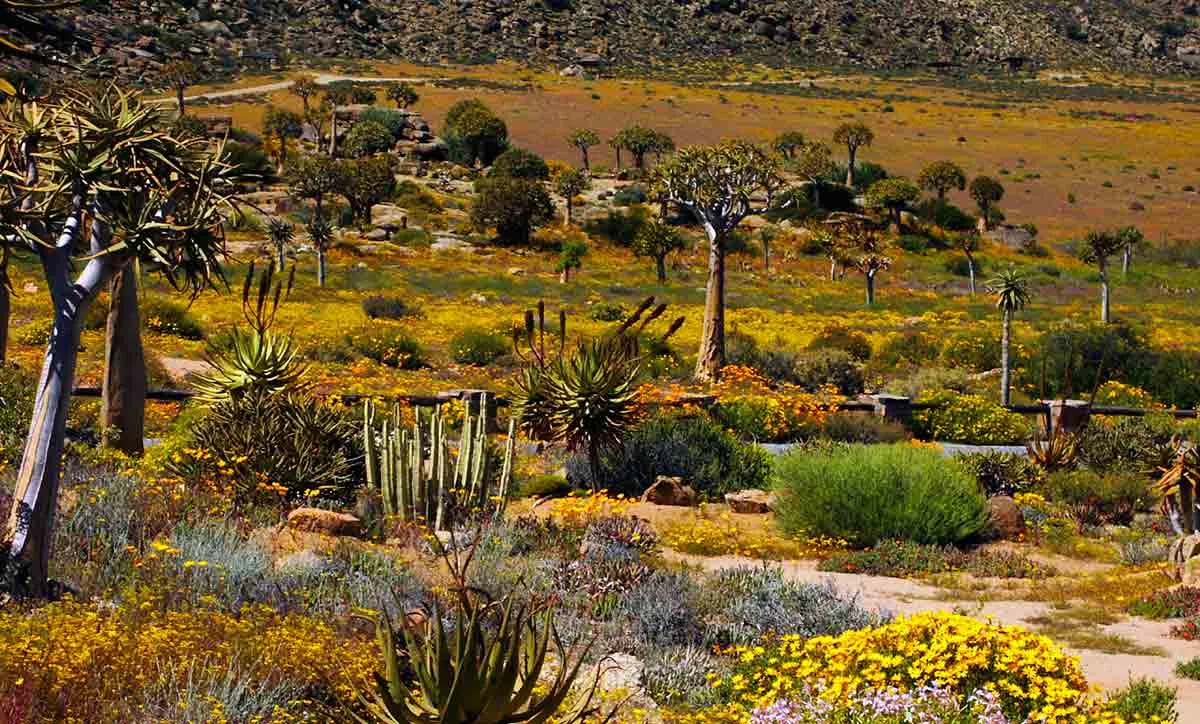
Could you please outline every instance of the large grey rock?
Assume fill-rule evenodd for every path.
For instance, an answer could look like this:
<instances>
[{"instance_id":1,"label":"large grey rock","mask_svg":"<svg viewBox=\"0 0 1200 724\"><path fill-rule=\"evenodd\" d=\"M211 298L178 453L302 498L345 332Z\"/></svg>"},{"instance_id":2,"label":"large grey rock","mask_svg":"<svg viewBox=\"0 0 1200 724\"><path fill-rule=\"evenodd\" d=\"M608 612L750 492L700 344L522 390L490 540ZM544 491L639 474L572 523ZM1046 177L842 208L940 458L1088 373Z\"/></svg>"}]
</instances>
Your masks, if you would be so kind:
<instances>
[{"instance_id":1,"label":"large grey rock","mask_svg":"<svg viewBox=\"0 0 1200 724\"><path fill-rule=\"evenodd\" d=\"M777 499L775 495L759 489L749 489L725 494L725 500L733 512L741 514L765 514L773 510Z\"/></svg>"},{"instance_id":2,"label":"large grey rock","mask_svg":"<svg viewBox=\"0 0 1200 724\"><path fill-rule=\"evenodd\" d=\"M457 237L445 235L447 236L438 236L431 246L431 250L435 252L451 252L472 253L476 250L473 245L466 241Z\"/></svg>"}]
</instances>

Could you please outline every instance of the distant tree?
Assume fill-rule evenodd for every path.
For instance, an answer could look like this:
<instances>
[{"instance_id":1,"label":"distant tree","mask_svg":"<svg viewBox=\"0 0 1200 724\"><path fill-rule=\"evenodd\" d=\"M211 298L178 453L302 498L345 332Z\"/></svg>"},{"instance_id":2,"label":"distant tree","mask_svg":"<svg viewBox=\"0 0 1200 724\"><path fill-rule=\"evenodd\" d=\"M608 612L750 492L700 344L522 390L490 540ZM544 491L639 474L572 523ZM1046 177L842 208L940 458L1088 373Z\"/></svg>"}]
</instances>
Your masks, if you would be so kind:
<instances>
[{"instance_id":1,"label":"distant tree","mask_svg":"<svg viewBox=\"0 0 1200 724\"><path fill-rule=\"evenodd\" d=\"M335 229L332 222L320 215L314 214L304 226L311 245L318 251L318 286L323 288L326 283L326 256L328 249L332 246L335 236Z\"/></svg>"},{"instance_id":2,"label":"distant tree","mask_svg":"<svg viewBox=\"0 0 1200 724\"><path fill-rule=\"evenodd\" d=\"M619 173L622 169L622 151L624 147L624 140L621 132L619 132L607 140L607 145L614 150L616 159L615 170Z\"/></svg>"},{"instance_id":3,"label":"distant tree","mask_svg":"<svg viewBox=\"0 0 1200 724\"><path fill-rule=\"evenodd\" d=\"M315 206L313 220L324 223L324 202L327 197L338 192L338 188L342 180L337 163L331 157L316 155L307 155L294 160L286 173L286 178L294 194L300 198L313 199ZM318 252L318 285L324 287L326 278L326 263L325 252L328 246L319 246L314 238L314 246ZM322 233L326 226L309 224L310 238L313 227ZM332 225L327 224L329 231L329 238L332 238Z\"/></svg>"},{"instance_id":4,"label":"distant tree","mask_svg":"<svg viewBox=\"0 0 1200 724\"><path fill-rule=\"evenodd\" d=\"M976 231L972 230L957 234L954 238L955 246L964 253L968 261L969 283L969 291L971 296L976 295L976 282L977 264L974 255L980 248L982 243L982 236Z\"/></svg>"},{"instance_id":5,"label":"distant tree","mask_svg":"<svg viewBox=\"0 0 1200 724\"><path fill-rule=\"evenodd\" d=\"M295 228L293 224L285 219L277 217L271 217L268 222L268 235L276 252L277 260L277 265L280 271L285 270L288 250L295 240Z\"/></svg>"},{"instance_id":6,"label":"distant tree","mask_svg":"<svg viewBox=\"0 0 1200 724\"><path fill-rule=\"evenodd\" d=\"M395 191L396 180L389 157L384 154L360 159L339 161L337 171L339 178L337 193L345 198L351 209L355 219L365 225L370 224L374 206L390 198Z\"/></svg>"},{"instance_id":7,"label":"distant tree","mask_svg":"<svg viewBox=\"0 0 1200 724\"><path fill-rule=\"evenodd\" d=\"M581 128L573 131L566 137L566 142L580 151L581 157L581 164L584 171L590 171L589 149L594 146L600 144L600 139L597 133L592 129Z\"/></svg>"},{"instance_id":8,"label":"distant tree","mask_svg":"<svg viewBox=\"0 0 1200 724\"><path fill-rule=\"evenodd\" d=\"M419 95L413 86L406 82L401 82L389 85L386 92L388 99L394 102L399 109L406 109L417 103L419 99Z\"/></svg>"},{"instance_id":9,"label":"distant tree","mask_svg":"<svg viewBox=\"0 0 1200 724\"><path fill-rule=\"evenodd\" d=\"M508 130L506 124L478 99L468 99L455 103L449 110L446 117L444 135L449 146L452 160L466 166L474 166L476 162L488 167L508 146Z\"/></svg>"},{"instance_id":10,"label":"distant tree","mask_svg":"<svg viewBox=\"0 0 1200 724\"><path fill-rule=\"evenodd\" d=\"M1011 327L1013 315L1026 306L1030 298L1028 279L1011 267L1001 272L987 284L989 291L996 296L996 306L1002 312L1001 369L1001 404L1008 406L1011 402Z\"/></svg>"},{"instance_id":11,"label":"distant tree","mask_svg":"<svg viewBox=\"0 0 1200 724\"><path fill-rule=\"evenodd\" d=\"M837 281L844 278L845 270L853 261L847 239L842 235L829 229L817 229L810 232L810 242L823 253L830 260L829 281Z\"/></svg>"},{"instance_id":12,"label":"distant tree","mask_svg":"<svg viewBox=\"0 0 1200 724\"><path fill-rule=\"evenodd\" d=\"M182 117L185 113L185 100L184 95L187 88L196 83L200 75L198 67L189 59L179 59L170 62L163 66L162 75L167 84L174 90L176 95L178 115Z\"/></svg>"},{"instance_id":13,"label":"distant tree","mask_svg":"<svg viewBox=\"0 0 1200 724\"><path fill-rule=\"evenodd\" d=\"M1105 231L1092 231L1086 235L1079 249L1079 257L1083 262L1097 265L1101 286L1101 321L1106 324L1111 322L1110 284L1108 273L1108 262L1109 258L1121 252L1125 244L1125 239L1119 232Z\"/></svg>"},{"instance_id":14,"label":"distant tree","mask_svg":"<svg viewBox=\"0 0 1200 724\"><path fill-rule=\"evenodd\" d=\"M514 147L510 147L498 156L491 165L490 175L531 180L546 180L550 178L550 169L544 158L534 152Z\"/></svg>"},{"instance_id":15,"label":"distant tree","mask_svg":"<svg viewBox=\"0 0 1200 724\"><path fill-rule=\"evenodd\" d=\"M291 111L268 105L264 115L263 128L263 134L265 138L274 138L278 144L278 149L276 153L277 173L283 175L287 162L287 148L289 139L299 138L302 133L303 121L299 115Z\"/></svg>"},{"instance_id":16,"label":"distant tree","mask_svg":"<svg viewBox=\"0 0 1200 724\"><path fill-rule=\"evenodd\" d=\"M832 153L829 147L823 143L814 141L805 143L793 153L794 158L789 165L790 169L807 182L811 190L814 205L820 207L821 203L820 196L821 187L825 180L835 169L836 165L832 159Z\"/></svg>"},{"instance_id":17,"label":"distant tree","mask_svg":"<svg viewBox=\"0 0 1200 724\"><path fill-rule=\"evenodd\" d=\"M935 161L925 166L918 175L917 182L921 188L936 193L938 201L944 201L947 192L951 189L964 190L966 186L966 176L962 168L950 161Z\"/></svg>"},{"instance_id":18,"label":"distant tree","mask_svg":"<svg viewBox=\"0 0 1200 724\"><path fill-rule=\"evenodd\" d=\"M716 380L725 362L725 259L728 238L748 215L764 213L775 206L776 197L783 185L778 161L759 147L743 141L731 141L712 146L683 148L658 168L653 177L654 194L688 211L702 226L709 243L709 273L706 293L705 314L695 376L702 380Z\"/></svg>"},{"instance_id":19,"label":"distant tree","mask_svg":"<svg viewBox=\"0 0 1200 724\"><path fill-rule=\"evenodd\" d=\"M1147 247L1147 242L1143 234L1135 227L1129 226L1120 229L1117 233L1123 243L1122 264L1122 272L1123 276L1127 276L1131 268L1133 258L1135 251L1142 250Z\"/></svg>"},{"instance_id":20,"label":"distant tree","mask_svg":"<svg viewBox=\"0 0 1200 724\"><path fill-rule=\"evenodd\" d=\"M347 105L353 102L354 94L353 84L346 82L329 84L326 88L323 105L329 110L330 126L329 155L333 157L337 155L338 143L338 126L337 111L339 107Z\"/></svg>"},{"instance_id":21,"label":"distant tree","mask_svg":"<svg viewBox=\"0 0 1200 724\"><path fill-rule=\"evenodd\" d=\"M989 176L979 176L971 181L969 188L970 195L977 205L984 220L985 229L992 228L995 205L1004 197L1005 190L1002 184Z\"/></svg>"},{"instance_id":22,"label":"distant tree","mask_svg":"<svg viewBox=\"0 0 1200 724\"><path fill-rule=\"evenodd\" d=\"M591 184L589 176L582 169L568 168L558 173L554 180L554 186L556 193L564 199L566 212L565 217L565 225L570 226L573 220L572 216L573 202L574 198L588 189Z\"/></svg>"},{"instance_id":23,"label":"distant tree","mask_svg":"<svg viewBox=\"0 0 1200 724\"><path fill-rule=\"evenodd\" d=\"M322 145L322 140L325 136L325 124L331 116L332 104L328 98L322 97L316 107L305 111L303 117L305 123L312 127L313 131L313 137L319 149Z\"/></svg>"},{"instance_id":24,"label":"distant tree","mask_svg":"<svg viewBox=\"0 0 1200 724\"><path fill-rule=\"evenodd\" d=\"M901 177L894 177L878 181L871 186L866 195L866 204L871 207L886 210L894 227L899 234L902 230L902 212L908 208L920 198L920 190L915 183Z\"/></svg>"},{"instance_id":25,"label":"distant tree","mask_svg":"<svg viewBox=\"0 0 1200 724\"><path fill-rule=\"evenodd\" d=\"M647 154L654 153L660 156L674 149L674 141L667 134L635 124L622 129L615 137L622 148L630 152L634 160L634 167L640 170L646 168L645 159Z\"/></svg>"},{"instance_id":26,"label":"distant tree","mask_svg":"<svg viewBox=\"0 0 1200 724\"><path fill-rule=\"evenodd\" d=\"M886 240L870 218L856 214L835 214L826 222L838 238L834 246L864 277L866 284L866 306L873 306L875 301L875 284L878 273L889 269L892 263L891 257L887 255L888 246Z\"/></svg>"},{"instance_id":27,"label":"distant tree","mask_svg":"<svg viewBox=\"0 0 1200 724\"><path fill-rule=\"evenodd\" d=\"M666 266L666 257L671 253L685 248L684 238L676 229L663 221L653 220L642 225L634 238L632 248L636 256L652 258L655 262L657 280L664 283L667 279Z\"/></svg>"},{"instance_id":28,"label":"distant tree","mask_svg":"<svg viewBox=\"0 0 1200 724\"><path fill-rule=\"evenodd\" d=\"M651 150L655 155L656 161L661 162L664 155L672 153L676 150L676 145L672 137L665 133L658 131L654 131Z\"/></svg>"},{"instance_id":29,"label":"distant tree","mask_svg":"<svg viewBox=\"0 0 1200 724\"><path fill-rule=\"evenodd\" d=\"M306 117L310 111L310 98L318 94L319 88L315 82L311 77L305 76L294 81L290 89L290 91L301 99L303 107L303 113Z\"/></svg>"},{"instance_id":30,"label":"distant tree","mask_svg":"<svg viewBox=\"0 0 1200 724\"><path fill-rule=\"evenodd\" d=\"M871 147L875 137L873 131L867 126L860 122L841 124L833 133L833 143L843 146L847 149L848 159L846 185L850 187L854 187L855 167L858 152L861 147Z\"/></svg>"},{"instance_id":31,"label":"distant tree","mask_svg":"<svg viewBox=\"0 0 1200 724\"><path fill-rule=\"evenodd\" d=\"M542 181L499 176L489 176L476 181L476 193L471 212L471 221L480 230L494 226L501 241L508 244L528 244L533 230L553 219L553 203Z\"/></svg>"},{"instance_id":32,"label":"distant tree","mask_svg":"<svg viewBox=\"0 0 1200 724\"><path fill-rule=\"evenodd\" d=\"M581 269L582 261L588 250L587 244L581 240L568 240L563 243L556 269L560 274L560 283L569 283L571 271Z\"/></svg>"},{"instance_id":33,"label":"distant tree","mask_svg":"<svg viewBox=\"0 0 1200 724\"><path fill-rule=\"evenodd\" d=\"M798 152L805 146L806 140L801 132L792 130L784 132L778 135L772 142L772 148L787 160L793 160Z\"/></svg>"},{"instance_id":34,"label":"distant tree","mask_svg":"<svg viewBox=\"0 0 1200 724\"><path fill-rule=\"evenodd\" d=\"M394 137L391 131L381 123L367 120L355 123L347 133L344 142L344 150L347 155L354 158L359 158L389 152L394 144Z\"/></svg>"}]
</instances>

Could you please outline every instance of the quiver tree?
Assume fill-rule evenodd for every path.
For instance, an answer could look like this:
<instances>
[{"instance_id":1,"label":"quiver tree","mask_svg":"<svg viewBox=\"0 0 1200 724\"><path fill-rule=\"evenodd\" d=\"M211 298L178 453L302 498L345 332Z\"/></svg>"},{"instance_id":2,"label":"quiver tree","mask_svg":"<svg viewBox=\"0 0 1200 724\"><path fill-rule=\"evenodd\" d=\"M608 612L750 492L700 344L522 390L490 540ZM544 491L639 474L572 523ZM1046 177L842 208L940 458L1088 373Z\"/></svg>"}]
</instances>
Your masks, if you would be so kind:
<instances>
[{"instance_id":1,"label":"quiver tree","mask_svg":"<svg viewBox=\"0 0 1200 724\"><path fill-rule=\"evenodd\" d=\"M892 260L887 254L887 242L870 218L855 214L842 213L831 216L827 222L840 239L837 243L843 250L850 262L864 277L866 284L866 306L873 306L875 299L875 283L878 273L891 268Z\"/></svg>"},{"instance_id":2,"label":"quiver tree","mask_svg":"<svg viewBox=\"0 0 1200 724\"><path fill-rule=\"evenodd\" d=\"M264 115L263 126L263 133L264 137L275 140L278 145L276 152L277 175L283 175L287 164L287 153L289 139L297 139L301 137L303 129L303 120L299 115L291 111L268 105Z\"/></svg>"},{"instance_id":3,"label":"quiver tree","mask_svg":"<svg viewBox=\"0 0 1200 724\"><path fill-rule=\"evenodd\" d=\"M635 124L622 129L609 144L616 143L618 149L623 148L632 154L634 161L634 167L639 170L645 169L645 158L648 153L655 153L660 159L663 154L674 150L675 146L673 139L664 133Z\"/></svg>"},{"instance_id":4,"label":"quiver tree","mask_svg":"<svg viewBox=\"0 0 1200 724\"><path fill-rule=\"evenodd\" d=\"M309 226L314 227L320 232L312 241L318 253L318 285L324 287L326 275L326 251L328 246L317 241L332 241L332 226L324 219L324 202L327 197L338 192L342 179L337 162L329 157L317 155L308 155L296 159L287 170L287 180L293 193L301 198L314 200L314 210Z\"/></svg>"},{"instance_id":5,"label":"quiver tree","mask_svg":"<svg viewBox=\"0 0 1200 724\"><path fill-rule=\"evenodd\" d=\"M563 242L556 268L560 275L560 283L567 284L570 280L570 275L573 270L579 270L582 266L582 261L588 250L587 244L581 240L570 240Z\"/></svg>"},{"instance_id":6,"label":"quiver tree","mask_svg":"<svg viewBox=\"0 0 1200 724\"><path fill-rule=\"evenodd\" d=\"M828 146L820 142L807 142L796 150L788 163L788 168L803 179L808 185L813 203L817 207L821 207L820 193L822 185L827 177L834 172L836 166L832 159L832 152Z\"/></svg>"},{"instance_id":7,"label":"quiver tree","mask_svg":"<svg viewBox=\"0 0 1200 724\"><path fill-rule=\"evenodd\" d=\"M191 60L185 59L168 62L163 68L162 75L169 87L175 92L177 103L177 114L182 117L185 113L185 90L195 83L199 76L199 69Z\"/></svg>"},{"instance_id":8,"label":"quiver tree","mask_svg":"<svg viewBox=\"0 0 1200 724\"><path fill-rule=\"evenodd\" d=\"M142 340L138 295L138 266L136 261L118 271L111 283L110 302L106 323L105 358L101 400L101 442L106 446L117 449L129 455L140 455L143 451L147 374Z\"/></svg>"},{"instance_id":9,"label":"quiver tree","mask_svg":"<svg viewBox=\"0 0 1200 724\"><path fill-rule=\"evenodd\" d=\"M716 380L725 362L725 257L728 237L747 216L763 213L770 209L783 185L778 160L754 144L742 141L731 141L716 145L684 148L657 169L653 179L654 194L690 212L703 228L709 244L709 273L706 292L705 314L695 376L701 380Z\"/></svg>"},{"instance_id":10,"label":"quiver tree","mask_svg":"<svg viewBox=\"0 0 1200 724\"><path fill-rule=\"evenodd\" d=\"M319 89L314 80L310 77L305 76L295 81L291 86L290 91L302 100L303 113L306 117L310 111L310 98L316 95Z\"/></svg>"},{"instance_id":11,"label":"quiver tree","mask_svg":"<svg viewBox=\"0 0 1200 724\"><path fill-rule=\"evenodd\" d=\"M281 272L285 269L287 251L293 243L295 238L295 226L284 218L273 217L268 220L268 234L277 259L276 265Z\"/></svg>"},{"instance_id":12,"label":"quiver tree","mask_svg":"<svg viewBox=\"0 0 1200 724\"><path fill-rule=\"evenodd\" d=\"M956 247L965 254L968 264L969 290L971 296L976 295L976 276L978 267L974 254L981 248L982 238L978 232L968 231L956 235L954 239Z\"/></svg>"},{"instance_id":13,"label":"quiver tree","mask_svg":"<svg viewBox=\"0 0 1200 724\"><path fill-rule=\"evenodd\" d=\"M396 181L389 157L382 155L363 159L338 161L336 170L340 181L337 187L337 192L346 199L353 215L362 225L370 225L373 207L391 197L395 189Z\"/></svg>"},{"instance_id":14,"label":"quiver tree","mask_svg":"<svg viewBox=\"0 0 1200 724\"><path fill-rule=\"evenodd\" d=\"M573 221L572 214L575 197L581 194L592 185L586 172L579 169L567 168L560 171L553 179L553 183L556 193L564 199L565 205L565 225L570 226Z\"/></svg>"},{"instance_id":15,"label":"quiver tree","mask_svg":"<svg viewBox=\"0 0 1200 724\"><path fill-rule=\"evenodd\" d=\"M224 168L203 139L174 137L167 129L156 107L112 85L97 90L68 92L45 106L6 106L0 116L1 162L8 191L21 199L19 216L6 224L4 236L21 240L39 257L54 311L51 335L37 389L32 423L16 479L13 508L5 538L17 570L16 587L39 597L49 594L47 579L53 516L57 503L66 421L84 315L93 299L135 260L146 262L177 288L197 293L220 276L222 206L226 206Z\"/></svg>"},{"instance_id":16,"label":"quiver tree","mask_svg":"<svg viewBox=\"0 0 1200 724\"><path fill-rule=\"evenodd\" d=\"M917 184L923 189L935 193L939 202L944 202L947 192L952 189L964 190L966 186L966 177L962 168L950 161L935 161L925 166L920 172L917 178Z\"/></svg>"},{"instance_id":17,"label":"quiver tree","mask_svg":"<svg viewBox=\"0 0 1200 724\"><path fill-rule=\"evenodd\" d=\"M897 233L901 233L903 229L903 220L902 213L920 198L920 191L916 184L904 178L897 177L883 179L872 184L866 195L866 202L868 206L886 211Z\"/></svg>"},{"instance_id":18,"label":"quiver tree","mask_svg":"<svg viewBox=\"0 0 1200 724\"><path fill-rule=\"evenodd\" d=\"M594 130L588 129L576 129L567 136L566 141L568 144L578 149L581 155L581 165L584 171L590 171L590 166L589 149L601 143L598 135Z\"/></svg>"},{"instance_id":19,"label":"quiver tree","mask_svg":"<svg viewBox=\"0 0 1200 724\"><path fill-rule=\"evenodd\" d=\"M1012 267L1000 273L988 283L988 290L996 296L996 305L1002 315L1001 366L1001 404L1008 406L1011 401L1011 327L1014 314L1024 308L1030 299L1028 279Z\"/></svg>"},{"instance_id":20,"label":"quiver tree","mask_svg":"<svg viewBox=\"0 0 1200 724\"><path fill-rule=\"evenodd\" d=\"M655 263L657 281L662 282L667 281L666 268L666 257L672 252L683 249L685 245L683 237L677 230L665 222L653 220L642 225L635 236L632 248L636 256L652 258Z\"/></svg>"},{"instance_id":21,"label":"quiver tree","mask_svg":"<svg viewBox=\"0 0 1200 724\"><path fill-rule=\"evenodd\" d=\"M984 229L991 229L996 211L995 206L1004 196L1005 190L1002 184L991 177L979 176L972 180L968 189L971 197L977 205L984 223Z\"/></svg>"},{"instance_id":22,"label":"quiver tree","mask_svg":"<svg viewBox=\"0 0 1200 724\"><path fill-rule=\"evenodd\" d=\"M1092 231L1086 235L1079 249L1079 258L1087 264L1096 264L1101 285L1101 294L1100 317L1102 322L1108 324L1111 320L1110 284L1108 262L1109 258L1121 252L1125 244L1125 240L1119 232L1103 231Z\"/></svg>"},{"instance_id":23,"label":"quiver tree","mask_svg":"<svg viewBox=\"0 0 1200 724\"><path fill-rule=\"evenodd\" d=\"M1121 240L1123 245L1122 256L1122 272L1123 276L1128 275L1131 268L1133 258L1135 251L1144 250L1147 246L1146 240L1142 232L1135 227L1131 226L1120 229L1117 233Z\"/></svg>"},{"instance_id":24,"label":"quiver tree","mask_svg":"<svg viewBox=\"0 0 1200 724\"><path fill-rule=\"evenodd\" d=\"M860 122L843 124L834 130L833 137L834 143L846 148L848 160L846 182L846 186L853 187L855 183L855 168L857 160L857 155L860 148L871 146L874 140L874 133L869 127Z\"/></svg>"},{"instance_id":25,"label":"quiver tree","mask_svg":"<svg viewBox=\"0 0 1200 724\"><path fill-rule=\"evenodd\" d=\"M399 109L406 109L416 104L419 99L419 95L413 86L407 82L393 83L387 89L386 94L389 100L393 101Z\"/></svg>"},{"instance_id":26,"label":"quiver tree","mask_svg":"<svg viewBox=\"0 0 1200 724\"><path fill-rule=\"evenodd\" d=\"M330 122L329 156L333 157L337 155L338 141L338 108L352 103L354 99L354 91L353 84L346 82L329 84L326 89L324 97L330 114L329 118Z\"/></svg>"},{"instance_id":27,"label":"quiver tree","mask_svg":"<svg viewBox=\"0 0 1200 724\"><path fill-rule=\"evenodd\" d=\"M778 153L786 160L793 160L806 143L806 140L801 132L792 130L784 132L778 135L772 142L772 149Z\"/></svg>"}]
</instances>

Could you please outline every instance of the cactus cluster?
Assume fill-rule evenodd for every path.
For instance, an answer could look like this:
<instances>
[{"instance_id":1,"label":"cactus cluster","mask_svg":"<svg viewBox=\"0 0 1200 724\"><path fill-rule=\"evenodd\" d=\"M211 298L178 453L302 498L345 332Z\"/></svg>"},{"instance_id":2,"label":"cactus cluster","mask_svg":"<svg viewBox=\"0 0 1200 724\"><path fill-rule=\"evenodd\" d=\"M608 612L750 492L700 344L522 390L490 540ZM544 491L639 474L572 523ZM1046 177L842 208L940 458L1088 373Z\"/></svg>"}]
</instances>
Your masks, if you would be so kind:
<instances>
[{"instance_id":1,"label":"cactus cluster","mask_svg":"<svg viewBox=\"0 0 1200 724\"><path fill-rule=\"evenodd\" d=\"M515 420L511 420L499 476L492 475L488 446L488 403L484 398L478 414L467 413L456 455L452 451L446 423L439 407L426 417L418 408L412 428L402 426L399 406L394 407L392 416L377 423L378 413L375 403L369 400L364 404L363 438L368 486L380 490L385 514L406 521L432 523L435 530L443 530L454 522L448 518L461 510L492 510L495 515L502 514L511 485L515 440Z\"/></svg>"}]
</instances>

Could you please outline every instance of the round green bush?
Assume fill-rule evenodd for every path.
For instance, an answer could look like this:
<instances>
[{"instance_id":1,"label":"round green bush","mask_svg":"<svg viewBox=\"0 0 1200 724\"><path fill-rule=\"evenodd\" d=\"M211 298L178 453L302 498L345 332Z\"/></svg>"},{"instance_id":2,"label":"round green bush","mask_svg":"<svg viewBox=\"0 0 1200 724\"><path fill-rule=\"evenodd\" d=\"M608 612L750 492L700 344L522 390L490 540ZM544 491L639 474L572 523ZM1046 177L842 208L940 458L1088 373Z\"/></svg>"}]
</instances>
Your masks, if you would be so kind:
<instances>
[{"instance_id":1,"label":"round green bush","mask_svg":"<svg viewBox=\"0 0 1200 724\"><path fill-rule=\"evenodd\" d=\"M823 350L813 351L797 356L792 365L791 380L812 392L816 392L826 385L834 385L842 395L853 397L864 391L865 383L863 368L850 353L842 349L833 348Z\"/></svg>"},{"instance_id":2,"label":"round green bush","mask_svg":"<svg viewBox=\"0 0 1200 724\"><path fill-rule=\"evenodd\" d=\"M863 333L840 324L831 324L822 329L811 342L808 347L809 350L841 349L847 352L858 361L865 361L871 358L872 352L872 347L869 340Z\"/></svg>"},{"instance_id":3,"label":"round green bush","mask_svg":"<svg viewBox=\"0 0 1200 724\"><path fill-rule=\"evenodd\" d=\"M191 340L202 340L205 334L200 324L190 313L186 306L163 298L149 297L141 301L140 315L146 329L155 333Z\"/></svg>"},{"instance_id":4,"label":"round green bush","mask_svg":"<svg viewBox=\"0 0 1200 724\"><path fill-rule=\"evenodd\" d=\"M919 401L935 406L914 412L913 425L915 434L922 439L944 442L987 445L1012 445L1024 443L1031 435L1031 424L1021 415L1007 410L999 404L978 395L960 395L954 392L942 391Z\"/></svg>"},{"instance_id":5,"label":"round green bush","mask_svg":"<svg viewBox=\"0 0 1200 724\"><path fill-rule=\"evenodd\" d=\"M363 356L387 366L410 370L424 367L426 363L419 343L404 329L393 325L375 323L366 325L363 329L349 337L350 347Z\"/></svg>"},{"instance_id":6,"label":"round green bush","mask_svg":"<svg viewBox=\"0 0 1200 724\"><path fill-rule=\"evenodd\" d=\"M390 150L394 142L393 134L387 127L380 123L373 121L360 121L354 125L346 135L344 146L346 153L355 158L374 155Z\"/></svg>"},{"instance_id":7,"label":"round green bush","mask_svg":"<svg viewBox=\"0 0 1200 724\"><path fill-rule=\"evenodd\" d=\"M486 366L505 354L509 351L509 343L504 337L489 330L478 328L469 328L456 335L450 340L449 345L453 359L458 363L477 366Z\"/></svg>"},{"instance_id":8,"label":"round green bush","mask_svg":"<svg viewBox=\"0 0 1200 724\"><path fill-rule=\"evenodd\" d=\"M979 533L987 522L987 503L972 475L966 469L935 450L904 444L888 445L854 445L793 451L777 460L775 488L780 495L777 511L782 528L789 533L832 536L862 547L893 539L935 544L949 544L963 541Z\"/></svg>"}]
</instances>

